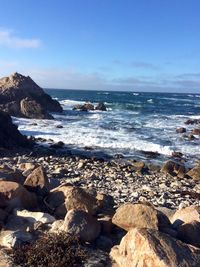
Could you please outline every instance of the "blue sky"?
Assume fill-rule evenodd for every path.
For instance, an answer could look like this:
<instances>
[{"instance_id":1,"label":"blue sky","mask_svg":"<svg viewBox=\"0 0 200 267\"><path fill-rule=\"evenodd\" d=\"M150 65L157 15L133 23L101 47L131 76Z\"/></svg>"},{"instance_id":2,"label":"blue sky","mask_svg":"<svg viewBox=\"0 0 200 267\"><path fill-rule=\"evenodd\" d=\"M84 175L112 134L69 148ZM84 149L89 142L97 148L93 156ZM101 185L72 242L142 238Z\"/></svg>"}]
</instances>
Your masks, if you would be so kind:
<instances>
[{"instance_id":1,"label":"blue sky","mask_svg":"<svg viewBox=\"0 0 200 267\"><path fill-rule=\"evenodd\" d=\"M78 89L121 90L161 91L166 92L174 91L179 92L200 92L200 0L56 0L0 0L1 13L0 20L0 76L4 76L16 71L29 75L42 87Z\"/></svg>"}]
</instances>

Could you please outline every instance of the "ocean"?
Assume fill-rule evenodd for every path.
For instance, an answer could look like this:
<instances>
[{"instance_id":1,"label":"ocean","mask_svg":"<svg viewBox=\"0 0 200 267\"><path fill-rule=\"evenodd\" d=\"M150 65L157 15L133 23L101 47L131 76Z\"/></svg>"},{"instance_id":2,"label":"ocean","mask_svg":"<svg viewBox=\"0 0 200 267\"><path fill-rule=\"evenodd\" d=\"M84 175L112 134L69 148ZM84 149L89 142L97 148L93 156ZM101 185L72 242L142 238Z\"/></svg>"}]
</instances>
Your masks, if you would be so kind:
<instances>
[{"instance_id":1,"label":"ocean","mask_svg":"<svg viewBox=\"0 0 200 267\"><path fill-rule=\"evenodd\" d=\"M144 159L148 152L160 153L159 159L164 160L171 156L174 151L183 153L188 160L200 158L200 138L190 141L181 134L176 134L176 129L180 127L186 127L188 134L194 127L194 125L185 125L184 122L188 119L200 119L200 94L153 93L133 92L90 91L82 90L69 90L47 89L45 91L60 102L64 110L63 114L54 114L55 120L44 120L24 119L14 118L15 123L19 125L19 129L23 134L50 139L57 141L63 141L68 149L78 149L84 151L86 147L93 150L102 152L112 156L118 154L122 155L126 158ZM72 110L74 105L85 103L87 100L95 104L99 102L104 102L108 109L106 112L98 111L83 112ZM61 125L64 128L56 128Z\"/></svg>"}]
</instances>

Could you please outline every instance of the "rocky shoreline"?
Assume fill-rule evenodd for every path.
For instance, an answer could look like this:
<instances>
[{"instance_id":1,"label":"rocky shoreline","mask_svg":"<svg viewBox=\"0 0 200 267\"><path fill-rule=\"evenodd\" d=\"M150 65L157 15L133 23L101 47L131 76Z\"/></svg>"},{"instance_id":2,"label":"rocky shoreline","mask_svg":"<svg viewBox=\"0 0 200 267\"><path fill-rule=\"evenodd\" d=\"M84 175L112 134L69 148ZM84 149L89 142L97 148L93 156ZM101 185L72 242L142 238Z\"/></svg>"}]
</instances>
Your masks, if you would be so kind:
<instances>
[{"instance_id":1,"label":"rocky shoreline","mask_svg":"<svg viewBox=\"0 0 200 267\"><path fill-rule=\"evenodd\" d=\"M92 153L79 154L62 148L66 145L62 142L55 143L51 140L44 140L23 136L13 124L10 116L2 110L0 116L1 123L0 138L0 267L35 267L39 266L64 267L189 267L200 267L200 160L196 160L193 166L188 167L183 155L177 151L165 162L160 165L151 162L124 158L119 154L114 157ZM196 125L191 134L199 135L200 120L189 120L185 125ZM11 79L4 79L3 83L8 83L8 88L12 90L13 79L25 79L16 73ZM83 111L96 108L88 103L76 108ZM177 134L188 134L188 129L179 127ZM47 109L38 109L43 112L34 115L48 116ZM46 143L50 141L49 146L36 145L38 141ZM153 157L158 155L151 152L146 152L146 156ZM185 137L191 140L196 137L190 134ZM105 109L104 104L99 104L98 109ZM34 83L34 88L41 90Z\"/></svg>"},{"instance_id":2,"label":"rocky shoreline","mask_svg":"<svg viewBox=\"0 0 200 267\"><path fill-rule=\"evenodd\" d=\"M3 266L16 266L9 254L16 247L29 243L33 244L45 233L72 232L74 236L82 236L83 242L89 243L83 246L90 254L82 265L70 265L91 267L102 266L116 266L120 267L137 266L132 254L126 257L123 253L124 242L138 242L137 236L140 235L144 242L154 242L150 238L160 238L166 242L177 242L178 228L174 227L172 217L178 212L188 210L186 225L190 216L200 223L200 185L199 181L200 167L199 163L190 170L173 161L169 161L160 166L134 160L114 159L109 160L68 155L65 155L58 150L36 146L32 150L28 149L9 151L2 150L0 161L0 195L3 201L0 210L1 221L0 244L2 248L2 262L7 263ZM155 210L160 212L172 220L167 222L168 230L159 232L157 226L147 227L142 224L147 220L150 225L154 219L146 217L145 212L151 208L151 213ZM197 259L189 259L186 265L178 265L181 263L172 259L169 265L169 256L165 255L165 262L161 265L157 262L161 255L153 249L153 265L149 265L152 260L140 266L197 266L200 262L199 255L197 250L187 253L197 253ZM120 222L114 217L123 206L128 207L124 215L120 215ZM132 218L130 224L136 222L135 226L130 226L128 229L121 224L121 220L127 225L128 217ZM134 215L135 206L146 210L140 215ZM171 246L171 253L182 253L180 246L174 252ZM193 229L191 225L190 233L194 235L193 231L199 231L197 226ZM28 193L33 194L31 198L28 194L25 201L24 196ZM185 243L180 243L189 248L187 239ZM142 255L138 256L138 261L142 261ZM80 227L84 228L84 233L80 232ZM25 190L22 197L20 190ZM37 204L34 208L35 196ZM21 264L17 266L33 266ZM39 217L43 216L47 219L43 219ZM141 225L136 224L140 220ZM60 194L64 196L60 199ZM20 197L20 202L16 201ZM87 222L85 226L81 224Z\"/></svg>"},{"instance_id":3,"label":"rocky shoreline","mask_svg":"<svg viewBox=\"0 0 200 267\"><path fill-rule=\"evenodd\" d=\"M171 166L166 168L167 164L163 164L163 168L159 165L149 164L142 161L119 159L110 159L110 160L67 155L64 153L56 151L54 153L52 149L37 147L34 151L20 152L18 157L15 152L9 152L10 156L3 157L2 154L0 160L1 165L6 164L11 167L14 166L18 168L21 163L27 162L35 164L39 164L45 169L48 178L54 179L56 184L65 183L69 183L110 195L115 199L116 207L126 202L148 201L157 207L161 206L176 209L180 207L200 204L200 199L194 195L200 193L200 186L195 179L187 175L188 169L184 167L183 173L175 173L171 172ZM185 166L176 162L177 166ZM167 163L174 162L169 160Z\"/></svg>"}]
</instances>

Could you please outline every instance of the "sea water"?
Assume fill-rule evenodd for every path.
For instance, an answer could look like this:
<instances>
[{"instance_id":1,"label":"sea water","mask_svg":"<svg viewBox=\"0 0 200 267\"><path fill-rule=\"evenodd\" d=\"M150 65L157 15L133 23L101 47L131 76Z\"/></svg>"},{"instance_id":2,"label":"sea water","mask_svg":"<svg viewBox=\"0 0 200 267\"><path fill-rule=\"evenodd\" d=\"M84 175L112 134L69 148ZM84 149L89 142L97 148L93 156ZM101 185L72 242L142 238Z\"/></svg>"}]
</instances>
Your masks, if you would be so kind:
<instances>
[{"instance_id":1,"label":"sea water","mask_svg":"<svg viewBox=\"0 0 200 267\"><path fill-rule=\"evenodd\" d=\"M192 125L185 125L184 122L188 119L200 119L200 94L153 93L131 92L91 91L81 90L67 90L49 89L44 90L55 99L59 101L64 110L62 114L53 114L56 120L45 120L23 119L14 118L15 123L19 125L19 129L23 134L50 139L64 142L67 148L75 148L84 150L85 147L104 152L111 155L121 154L125 157L143 157L143 152L154 152L158 153L165 158L171 155L174 151L183 153L187 158L200 158L200 140L197 138L192 141L187 140L182 134L177 134L175 129L186 126L188 133L196 126ZM73 106L77 104L82 104L89 100L95 105L99 102L104 102L107 108L107 112L99 111L92 111L86 112L73 110ZM57 128L57 126L63 126L63 128Z\"/></svg>"}]
</instances>

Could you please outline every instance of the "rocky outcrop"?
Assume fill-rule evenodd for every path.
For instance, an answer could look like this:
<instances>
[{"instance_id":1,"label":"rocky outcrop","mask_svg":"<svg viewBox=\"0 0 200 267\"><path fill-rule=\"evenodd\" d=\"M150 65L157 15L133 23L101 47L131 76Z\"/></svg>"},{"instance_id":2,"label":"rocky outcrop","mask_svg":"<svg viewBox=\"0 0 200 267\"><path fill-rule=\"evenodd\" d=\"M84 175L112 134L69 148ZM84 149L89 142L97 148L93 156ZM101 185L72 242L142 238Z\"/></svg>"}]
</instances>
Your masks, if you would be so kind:
<instances>
[{"instance_id":1,"label":"rocky outcrop","mask_svg":"<svg viewBox=\"0 0 200 267\"><path fill-rule=\"evenodd\" d=\"M20 133L17 128L17 126L12 123L12 120L10 116L6 113L2 111L0 111L0 148L12 149L18 147L26 147L31 145L31 142L27 140L27 138Z\"/></svg>"},{"instance_id":2,"label":"rocky outcrop","mask_svg":"<svg viewBox=\"0 0 200 267\"><path fill-rule=\"evenodd\" d=\"M30 77L26 77L18 73L15 73L10 76L0 79L0 109L8 113L12 116L29 118L44 119L53 119L49 112L61 112L62 108L58 101L54 100L39 87Z\"/></svg>"},{"instance_id":3,"label":"rocky outcrop","mask_svg":"<svg viewBox=\"0 0 200 267\"><path fill-rule=\"evenodd\" d=\"M103 111L107 111L107 109L104 103L102 102L98 103L96 107L91 103L89 102L85 102L87 103L75 105L73 108L73 110L88 111L92 111L96 110Z\"/></svg>"},{"instance_id":4,"label":"rocky outcrop","mask_svg":"<svg viewBox=\"0 0 200 267\"><path fill-rule=\"evenodd\" d=\"M93 111L94 109L94 105L92 103L88 102L86 102L86 103L82 105L80 104L77 105L73 107L73 110L88 111Z\"/></svg>"}]
</instances>

